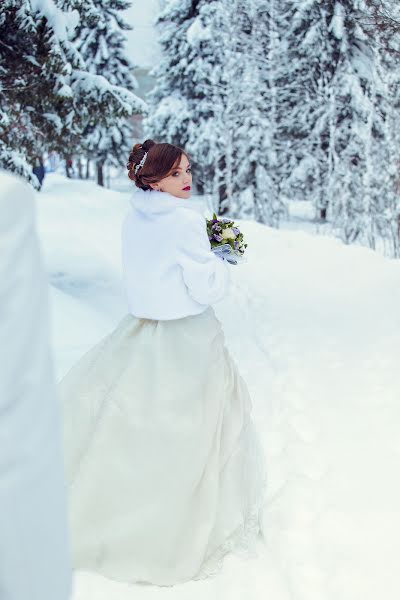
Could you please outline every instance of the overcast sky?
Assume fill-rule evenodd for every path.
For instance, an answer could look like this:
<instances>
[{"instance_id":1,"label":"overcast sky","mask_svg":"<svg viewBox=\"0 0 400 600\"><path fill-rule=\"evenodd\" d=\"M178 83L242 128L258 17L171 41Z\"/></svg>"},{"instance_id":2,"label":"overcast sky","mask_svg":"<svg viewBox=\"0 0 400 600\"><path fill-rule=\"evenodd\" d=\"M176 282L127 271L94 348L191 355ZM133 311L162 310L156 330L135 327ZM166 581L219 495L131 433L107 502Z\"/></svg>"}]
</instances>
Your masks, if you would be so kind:
<instances>
[{"instance_id":1,"label":"overcast sky","mask_svg":"<svg viewBox=\"0 0 400 600\"><path fill-rule=\"evenodd\" d=\"M159 48L156 33L152 25L159 11L159 0L133 0L131 8L126 11L125 16L126 21L135 28L132 31L126 32L128 40L127 46L130 57L134 64L147 67L151 67L158 58L159 54Z\"/></svg>"}]
</instances>

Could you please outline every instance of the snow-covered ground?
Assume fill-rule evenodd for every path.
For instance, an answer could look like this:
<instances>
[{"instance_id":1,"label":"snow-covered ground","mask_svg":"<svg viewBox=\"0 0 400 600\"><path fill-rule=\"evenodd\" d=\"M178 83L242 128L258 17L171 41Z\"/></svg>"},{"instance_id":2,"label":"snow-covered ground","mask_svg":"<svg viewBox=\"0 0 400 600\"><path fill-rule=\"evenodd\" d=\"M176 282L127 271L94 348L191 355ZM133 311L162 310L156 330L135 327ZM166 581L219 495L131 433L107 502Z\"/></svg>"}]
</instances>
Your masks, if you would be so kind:
<instances>
[{"instance_id":1,"label":"snow-covered ground","mask_svg":"<svg viewBox=\"0 0 400 600\"><path fill-rule=\"evenodd\" d=\"M215 578L167 588L147 585L125 585L88 573L76 573L74 600L137 600L157 598L193 600L371 600L400 597L398 573L400 550L400 387L397 368L400 349L400 263L358 246L347 246L329 236L312 234L306 221L301 219L278 230L253 222L236 220L246 237L248 262L233 268L232 294L213 307L225 330L226 343L248 385L253 401L253 414L266 451L269 482L264 514L266 546L260 545L258 559L246 560L228 554L221 574ZM92 182L79 182L54 173L46 178L43 191L37 194L38 228L50 280L53 346L58 380L88 348L114 328L126 312L120 269L120 226L128 208L128 187L123 185L113 190L101 189Z\"/></svg>"}]
</instances>

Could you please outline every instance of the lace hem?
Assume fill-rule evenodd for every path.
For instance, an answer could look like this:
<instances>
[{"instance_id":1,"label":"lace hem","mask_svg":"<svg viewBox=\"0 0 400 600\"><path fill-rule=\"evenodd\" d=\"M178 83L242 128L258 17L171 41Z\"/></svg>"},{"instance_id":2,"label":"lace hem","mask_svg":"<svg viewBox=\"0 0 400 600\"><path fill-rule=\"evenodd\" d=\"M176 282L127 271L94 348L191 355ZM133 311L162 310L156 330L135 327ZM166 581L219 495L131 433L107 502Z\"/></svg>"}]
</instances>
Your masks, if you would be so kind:
<instances>
[{"instance_id":1,"label":"lace hem","mask_svg":"<svg viewBox=\"0 0 400 600\"><path fill-rule=\"evenodd\" d=\"M266 477L264 477L259 498L247 515L244 520L225 541L224 543L215 550L213 554L204 561L198 573L193 578L193 580L200 580L215 576L222 570L225 556L230 552L244 559L256 558L258 554L256 547L256 542L259 537L263 537L264 533L262 527L262 517L263 503L266 491Z\"/></svg>"},{"instance_id":2,"label":"lace hem","mask_svg":"<svg viewBox=\"0 0 400 600\"><path fill-rule=\"evenodd\" d=\"M213 551L211 555L204 560L199 571L193 579L196 580L214 576L220 572L223 566L224 558L229 552L246 559L258 557L256 542L259 537L264 538L263 523L263 510L267 487L267 470L266 459L259 436L249 412L248 419L242 430L238 444L243 448L244 455L242 477L242 487L247 497L243 505L243 512L244 518L240 524L217 549Z\"/></svg>"}]
</instances>

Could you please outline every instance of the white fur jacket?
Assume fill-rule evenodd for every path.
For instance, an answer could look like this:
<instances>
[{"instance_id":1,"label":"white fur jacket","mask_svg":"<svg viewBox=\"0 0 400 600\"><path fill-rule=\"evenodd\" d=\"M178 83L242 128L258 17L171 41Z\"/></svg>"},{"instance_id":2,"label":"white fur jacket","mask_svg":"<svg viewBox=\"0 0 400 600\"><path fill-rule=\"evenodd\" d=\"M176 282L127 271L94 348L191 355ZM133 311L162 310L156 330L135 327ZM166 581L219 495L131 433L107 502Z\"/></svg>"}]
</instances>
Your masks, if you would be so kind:
<instances>
[{"instance_id":1,"label":"white fur jacket","mask_svg":"<svg viewBox=\"0 0 400 600\"><path fill-rule=\"evenodd\" d=\"M178 198L166 192L137 189L130 198L131 210L125 219L122 228L122 262L124 282L129 312L138 317L160 320L176 319L203 312L208 306L221 300L228 291L231 279L230 267L227 262L213 253L207 233L203 204L197 200Z\"/></svg>"}]
</instances>

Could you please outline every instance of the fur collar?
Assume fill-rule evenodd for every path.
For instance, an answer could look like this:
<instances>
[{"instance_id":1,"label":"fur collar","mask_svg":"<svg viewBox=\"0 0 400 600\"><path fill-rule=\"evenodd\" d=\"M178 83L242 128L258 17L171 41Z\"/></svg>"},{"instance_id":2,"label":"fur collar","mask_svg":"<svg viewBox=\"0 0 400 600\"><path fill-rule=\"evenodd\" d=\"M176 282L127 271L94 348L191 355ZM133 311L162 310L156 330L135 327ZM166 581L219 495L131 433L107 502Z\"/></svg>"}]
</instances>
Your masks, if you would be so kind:
<instances>
[{"instance_id":1,"label":"fur collar","mask_svg":"<svg viewBox=\"0 0 400 600\"><path fill-rule=\"evenodd\" d=\"M198 212L204 217L205 204L199 200L180 198L174 196L167 192L161 192L157 190L143 190L139 188L130 196L130 203L132 207L138 211L147 215L160 214L168 212L175 209L177 207L182 207L194 210Z\"/></svg>"}]
</instances>

